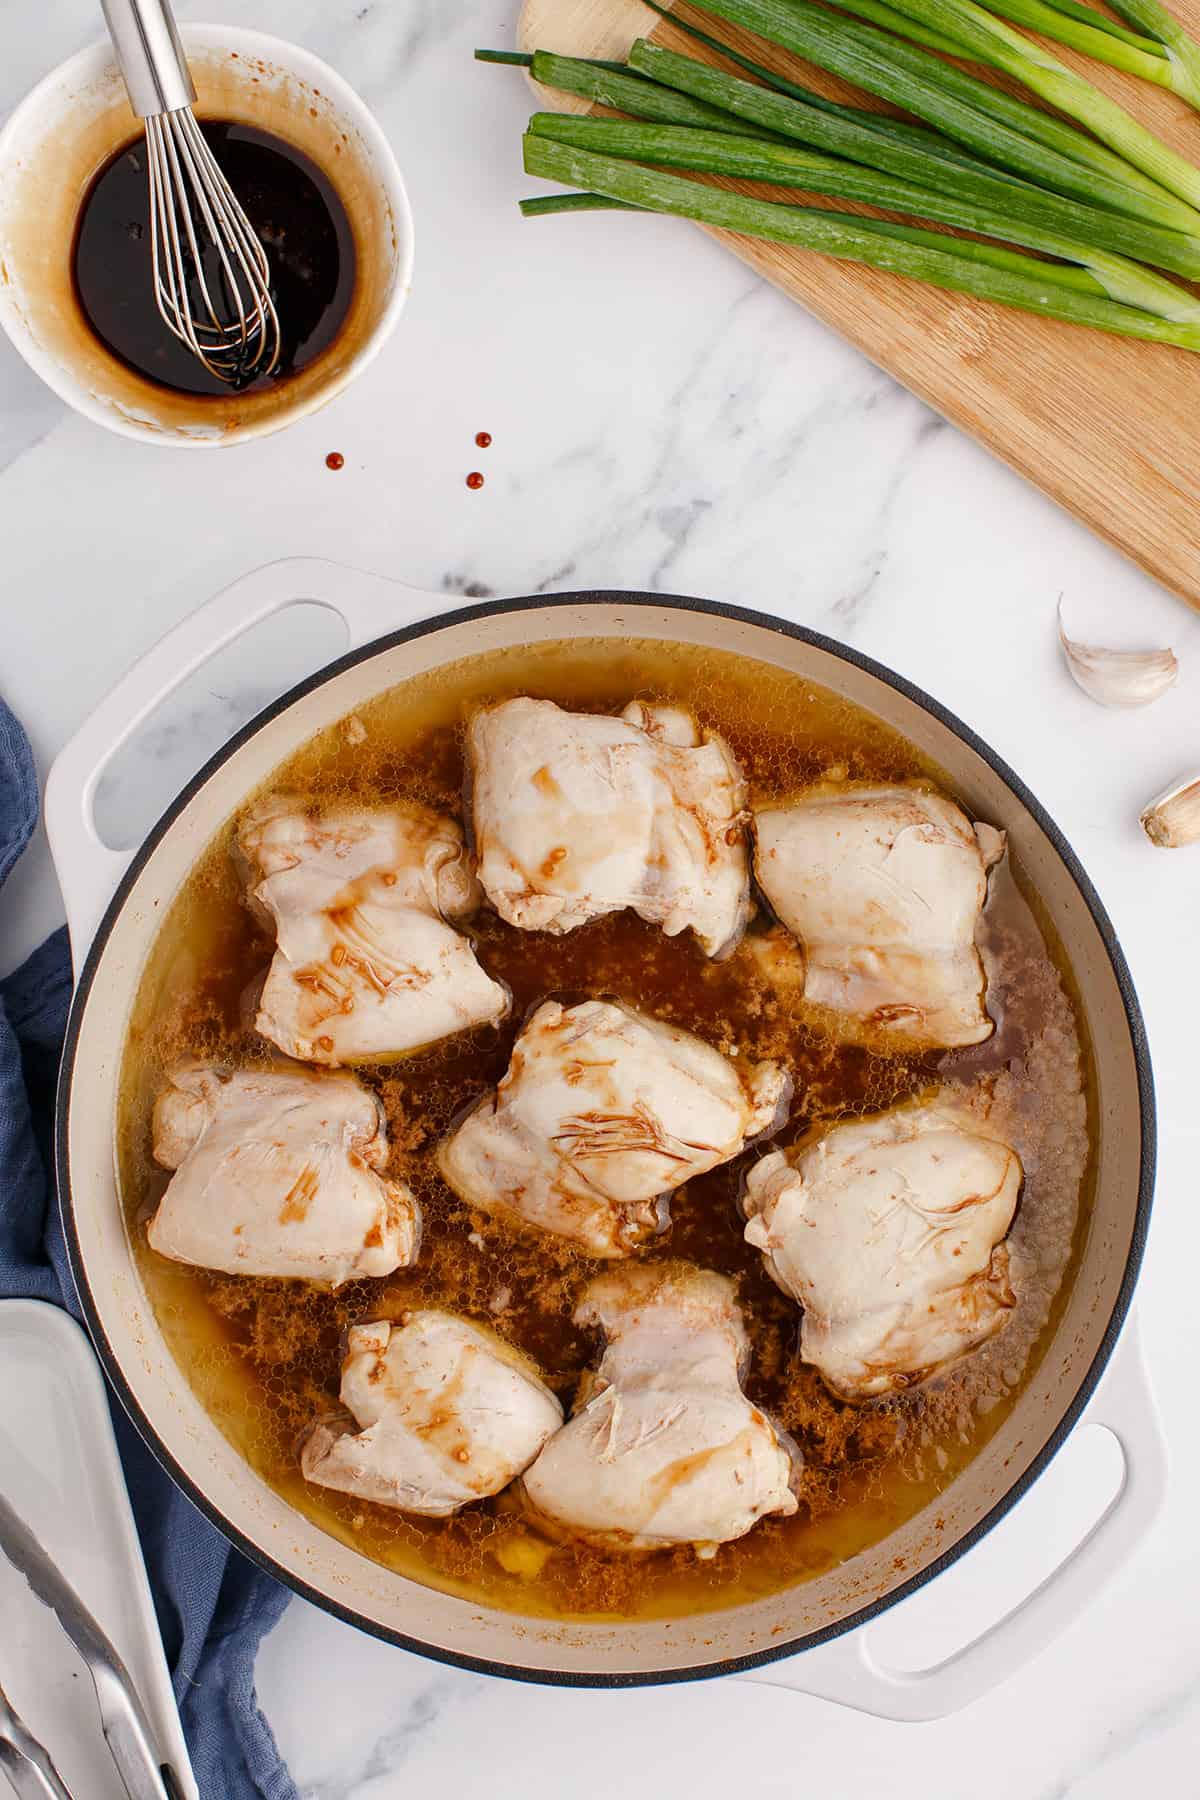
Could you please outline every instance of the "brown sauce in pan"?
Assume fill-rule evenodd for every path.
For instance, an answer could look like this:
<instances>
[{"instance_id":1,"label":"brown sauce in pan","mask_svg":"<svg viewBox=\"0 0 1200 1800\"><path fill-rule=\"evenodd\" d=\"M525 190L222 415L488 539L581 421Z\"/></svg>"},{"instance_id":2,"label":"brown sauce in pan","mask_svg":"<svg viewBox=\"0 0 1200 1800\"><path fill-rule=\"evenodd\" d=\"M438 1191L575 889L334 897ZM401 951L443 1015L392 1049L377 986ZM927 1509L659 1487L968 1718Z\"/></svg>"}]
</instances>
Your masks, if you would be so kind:
<instances>
[{"instance_id":1,"label":"brown sauce in pan","mask_svg":"<svg viewBox=\"0 0 1200 1800\"><path fill-rule=\"evenodd\" d=\"M722 964L708 963L688 936L671 940L625 913L559 938L520 933L484 910L473 925L482 963L514 990L513 1017L503 1025L361 1074L383 1095L391 1131L392 1171L411 1182L425 1209L425 1242L418 1268L326 1293L295 1283L216 1275L167 1262L148 1251L143 1228L168 1179L150 1160L150 1111L165 1068L183 1052L239 1063L268 1053L243 1024L243 993L264 968L272 947L243 905L229 855L232 823L219 834L167 916L143 976L124 1062L119 1152L124 1201L143 1281L174 1352L203 1403L264 1480L331 1533L401 1573L487 1604L532 1614L598 1618L680 1615L749 1600L820 1574L885 1537L943 1491L997 1428L1038 1362L1063 1299L1086 1208L1088 1068L1075 1009L1020 869L1002 866L994 878L982 939L998 1030L988 1044L963 1052L906 1058L837 1044L821 1034L787 995L767 988L747 947ZM646 1254L682 1256L735 1277L754 1351L746 1389L797 1438L805 1458L797 1516L765 1522L706 1562L684 1550L634 1557L544 1542L501 1495L445 1521L424 1521L306 1485L296 1469L295 1442L315 1415L337 1410L341 1336L350 1324L422 1304L444 1305L491 1324L534 1356L566 1404L598 1345L570 1322L578 1290L600 1266L547 1237L523 1237L464 1208L434 1173L429 1151L458 1109L502 1074L521 1018L543 997L613 994L730 1049L787 1060L798 1097L781 1144L812 1123L884 1107L939 1080L990 1083L1027 1171L1010 1244L1019 1303L1005 1331L970 1358L918 1390L856 1408L834 1399L795 1355L799 1316L743 1241L736 1203L742 1158L675 1195L671 1230ZM323 802L411 797L462 815L463 724L476 704L524 692L579 709L617 710L632 697L676 700L729 738L758 802L781 798L835 767L858 779L939 778L903 739L827 692L760 664L707 650L634 640L548 644L468 660L395 689L359 711L357 724L323 733L279 771L275 780Z\"/></svg>"}]
</instances>

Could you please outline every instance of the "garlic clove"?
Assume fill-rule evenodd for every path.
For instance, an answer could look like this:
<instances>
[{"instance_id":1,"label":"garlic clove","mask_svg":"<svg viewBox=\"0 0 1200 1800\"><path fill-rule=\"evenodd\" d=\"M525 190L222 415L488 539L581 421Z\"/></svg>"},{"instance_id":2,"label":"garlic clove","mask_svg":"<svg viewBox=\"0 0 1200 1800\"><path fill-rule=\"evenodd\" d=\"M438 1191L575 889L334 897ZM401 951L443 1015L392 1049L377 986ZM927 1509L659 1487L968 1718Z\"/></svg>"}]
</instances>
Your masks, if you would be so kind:
<instances>
[{"instance_id":1,"label":"garlic clove","mask_svg":"<svg viewBox=\"0 0 1200 1800\"><path fill-rule=\"evenodd\" d=\"M1157 699L1176 681L1180 668L1172 650L1122 651L1078 642L1068 637L1063 625L1061 600L1057 611L1059 636L1069 671L1079 687L1099 704L1115 708L1133 708L1146 705Z\"/></svg>"},{"instance_id":2,"label":"garlic clove","mask_svg":"<svg viewBox=\"0 0 1200 1800\"><path fill-rule=\"evenodd\" d=\"M1170 848L1181 847L1200 840L1200 774L1193 774L1174 784L1148 805L1140 815L1140 821L1147 835L1155 846Z\"/></svg>"}]
</instances>

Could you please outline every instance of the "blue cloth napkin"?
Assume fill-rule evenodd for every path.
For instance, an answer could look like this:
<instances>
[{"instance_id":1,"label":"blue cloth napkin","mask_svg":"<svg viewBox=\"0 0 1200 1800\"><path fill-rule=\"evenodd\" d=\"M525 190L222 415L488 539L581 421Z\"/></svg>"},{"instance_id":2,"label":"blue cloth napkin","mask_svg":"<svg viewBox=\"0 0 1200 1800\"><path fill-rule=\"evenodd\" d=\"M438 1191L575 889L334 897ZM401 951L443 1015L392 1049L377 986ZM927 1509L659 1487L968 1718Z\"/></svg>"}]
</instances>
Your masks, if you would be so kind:
<instances>
[{"instance_id":1,"label":"blue cloth napkin","mask_svg":"<svg viewBox=\"0 0 1200 1800\"><path fill-rule=\"evenodd\" d=\"M259 1643L288 1603L288 1591L238 1553L190 1503L161 1468L119 1406L113 1405L115 1430L188 1746L202 1800L299 1800L254 1693L254 1663ZM66 931L59 930L0 986L0 1297L32 1297L60 1304L80 1319L49 1172L55 1084L71 992L72 972ZM28 739L6 704L0 699L0 887L27 845L37 820L38 786Z\"/></svg>"}]
</instances>

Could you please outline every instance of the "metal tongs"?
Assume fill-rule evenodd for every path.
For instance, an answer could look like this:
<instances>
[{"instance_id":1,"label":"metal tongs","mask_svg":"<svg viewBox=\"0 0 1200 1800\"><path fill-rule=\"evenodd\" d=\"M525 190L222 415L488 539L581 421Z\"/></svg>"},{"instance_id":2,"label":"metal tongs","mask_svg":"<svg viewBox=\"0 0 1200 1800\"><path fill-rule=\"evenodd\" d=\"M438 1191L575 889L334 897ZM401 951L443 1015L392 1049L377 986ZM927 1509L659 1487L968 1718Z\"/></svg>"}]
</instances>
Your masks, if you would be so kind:
<instances>
[{"instance_id":1,"label":"metal tongs","mask_svg":"<svg viewBox=\"0 0 1200 1800\"><path fill-rule=\"evenodd\" d=\"M19 1800L73 1800L47 1752L27 1729L12 1707L4 1691L0 1687L0 1768L8 1778Z\"/></svg>"},{"instance_id":2,"label":"metal tongs","mask_svg":"<svg viewBox=\"0 0 1200 1800\"><path fill-rule=\"evenodd\" d=\"M37 1599L51 1611L87 1666L95 1688L103 1733L129 1800L180 1800L181 1790L169 1766L155 1753L151 1728L129 1673L117 1651L73 1587L51 1561L26 1524L0 1494L0 1551L24 1579ZM49 1758L22 1725L0 1694L0 1764L20 1795L41 1800L72 1800Z\"/></svg>"}]
</instances>

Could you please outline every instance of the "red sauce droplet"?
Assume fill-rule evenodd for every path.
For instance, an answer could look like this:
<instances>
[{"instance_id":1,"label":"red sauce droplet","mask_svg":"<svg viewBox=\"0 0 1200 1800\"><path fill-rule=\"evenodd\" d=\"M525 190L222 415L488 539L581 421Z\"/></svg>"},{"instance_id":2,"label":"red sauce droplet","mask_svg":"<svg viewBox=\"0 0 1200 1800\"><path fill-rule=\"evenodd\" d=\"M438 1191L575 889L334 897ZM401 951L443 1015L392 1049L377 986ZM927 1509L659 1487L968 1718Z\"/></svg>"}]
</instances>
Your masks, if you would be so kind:
<instances>
[{"instance_id":1,"label":"red sauce droplet","mask_svg":"<svg viewBox=\"0 0 1200 1800\"><path fill-rule=\"evenodd\" d=\"M345 459L343 454L336 451L331 451L326 458L326 465L329 469L334 471L341 470L344 465Z\"/></svg>"},{"instance_id":2,"label":"red sauce droplet","mask_svg":"<svg viewBox=\"0 0 1200 1800\"><path fill-rule=\"evenodd\" d=\"M491 447L492 437L490 433L486 431L479 431L475 437L475 442L478 447L483 448Z\"/></svg>"},{"instance_id":3,"label":"red sauce droplet","mask_svg":"<svg viewBox=\"0 0 1200 1800\"><path fill-rule=\"evenodd\" d=\"M466 483L467 487L473 490L477 490L483 487L485 478L481 472L473 471L466 476Z\"/></svg>"}]
</instances>

